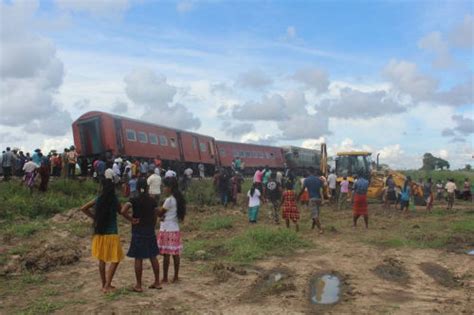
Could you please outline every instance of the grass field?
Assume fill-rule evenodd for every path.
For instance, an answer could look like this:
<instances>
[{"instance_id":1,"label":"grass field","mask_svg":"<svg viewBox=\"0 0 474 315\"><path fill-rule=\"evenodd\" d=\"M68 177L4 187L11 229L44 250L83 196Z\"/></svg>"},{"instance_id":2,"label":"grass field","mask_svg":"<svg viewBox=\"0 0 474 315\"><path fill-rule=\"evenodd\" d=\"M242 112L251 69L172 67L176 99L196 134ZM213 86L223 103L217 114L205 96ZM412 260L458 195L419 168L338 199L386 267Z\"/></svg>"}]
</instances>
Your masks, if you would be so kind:
<instances>
[{"instance_id":1,"label":"grass field","mask_svg":"<svg viewBox=\"0 0 474 315\"><path fill-rule=\"evenodd\" d=\"M249 225L246 218L245 192L250 186L250 179L245 182L239 207L220 207L210 180L193 182L191 188L186 194L188 202L188 214L181 228L184 238L184 249L182 266L186 283L184 291L192 293L168 313L191 313L199 306L204 311L208 305L201 295L210 290L208 298L225 314L226 305L232 301L234 307L242 307L241 301L232 299L236 292L243 293L258 280L252 274L284 267L293 270L295 284L305 280L316 270L330 269L351 274L354 283L369 296L373 287L385 288L386 282L378 282L371 277L370 270L361 279L371 278L373 283L358 282L358 275L371 268L356 269L365 266L376 266L387 256L404 260L412 272L419 262L442 262L459 272L462 279L474 279L474 274L465 273L465 251L474 247L474 208L472 203L456 200L455 211L446 212L444 202L436 203L432 213L426 213L423 207L417 207L406 218L396 210L384 210L378 202L369 204L370 226L369 231L351 229L351 213L349 209L338 211L331 205L323 205L321 218L325 233L320 236L310 229L309 208L301 206L300 232L273 224L268 215L269 205L261 207L258 225ZM0 313L40 314L58 311L66 313L80 313L87 309L106 313L112 306L118 312L129 312L126 307L138 301L142 306L156 298L150 291L139 297L124 287L133 281L133 261L127 258L118 273L118 291L106 296L98 295L95 290L98 283L95 260L89 258L91 227L90 221L77 211L71 214L70 208L76 208L96 195L97 183L59 180L51 183L49 192L43 195L36 192L32 195L17 182L0 183L0 238L4 242L0 246L0 270L15 262L20 265L40 254L41 264L50 263L45 271L24 269L18 274L0 276ZM130 238L130 225L119 217L119 231L126 251ZM401 301L394 306L391 299L373 301L373 305L384 305L387 314L395 307L409 313ZM430 295L449 294L426 283L410 295L414 296L430 290ZM350 312L352 305L365 306L349 298L341 305L340 313ZM466 173L446 172L436 172L425 175L439 178L434 175L462 178ZM80 261L70 260L66 254L82 249ZM462 290L451 290L452 300L463 299ZM182 291L171 289L164 295L170 298L181 295ZM300 290L293 294L299 297L295 306L304 305L305 293L300 296ZM261 311L265 312L269 304L263 303ZM150 312L155 306L151 305L142 312ZM51 220L58 212L61 220ZM203 286L202 278L213 286ZM51 263L54 258L62 265ZM417 179L420 173L410 173ZM466 281L466 291L472 286ZM240 272L237 279L233 272ZM419 297L420 301L425 301L426 297Z\"/></svg>"}]
</instances>

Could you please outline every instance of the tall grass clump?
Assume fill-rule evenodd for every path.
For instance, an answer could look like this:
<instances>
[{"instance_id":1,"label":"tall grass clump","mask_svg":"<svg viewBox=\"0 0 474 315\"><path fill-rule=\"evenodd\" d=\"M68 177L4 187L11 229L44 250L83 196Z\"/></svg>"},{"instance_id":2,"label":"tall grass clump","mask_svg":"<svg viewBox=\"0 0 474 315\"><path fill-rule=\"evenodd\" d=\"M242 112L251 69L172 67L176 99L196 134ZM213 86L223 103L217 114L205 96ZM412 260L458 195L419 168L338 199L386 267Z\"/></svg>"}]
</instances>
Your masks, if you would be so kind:
<instances>
[{"instance_id":1,"label":"tall grass clump","mask_svg":"<svg viewBox=\"0 0 474 315\"><path fill-rule=\"evenodd\" d=\"M233 228L234 218L230 217L225 217L216 215L210 218L206 221L203 223L202 228L204 231L215 231L225 229L229 229Z\"/></svg>"},{"instance_id":2,"label":"tall grass clump","mask_svg":"<svg viewBox=\"0 0 474 315\"><path fill-rule=\"evenodd\" d=\"M299 237L297 233L288 229L278 229L266 227L257 227L247 230L242 234L226 242L225 246L230 254L229 260L240 263L249 263L269 255L286 255L299 248L310 247L309 243Z\"/></svg>"},{"instance_id":3,"label":"tall grass clump","mask_svg":"<svg viewBox=\"0 0 474 315\"><path fill-rule=\"evenodd\" d=\"M212 179L205 179L203 180L193 180L188 188L185 193L185 197L188 204L198 205L199 206L207 205L209 206L218 204L217 193L214 187Z\"/></svg>"}]
</instances>

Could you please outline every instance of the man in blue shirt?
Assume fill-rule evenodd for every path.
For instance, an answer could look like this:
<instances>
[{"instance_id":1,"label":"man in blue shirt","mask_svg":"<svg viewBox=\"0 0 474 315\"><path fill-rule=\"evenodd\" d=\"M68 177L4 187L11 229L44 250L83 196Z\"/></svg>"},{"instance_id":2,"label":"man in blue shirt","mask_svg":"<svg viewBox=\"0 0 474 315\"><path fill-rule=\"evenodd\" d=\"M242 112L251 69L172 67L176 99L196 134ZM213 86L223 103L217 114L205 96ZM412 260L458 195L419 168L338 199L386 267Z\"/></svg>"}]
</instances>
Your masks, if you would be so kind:
<instances>
[{"instance_id":1,"label":"man in blue shirt","mask_svg":"<svg viewBox=\"0 0 474 315\"><path fill-rule=\"evenodd\" d=\"M312 230L317 226L320 234L324 233L323 232L319 218L322 192L323 184L322 180L319 178L319 172L316 174L314 168L310 167L309 170L310 175L304 180L303 186L299 195L298 200L307 188L309 196L309 205L311 210L312 222Z\"/></svg>"},{"instance_id":2,"label":"man in blue shirt","mask_svg":"<svg viewBox=\"0 0 474 315\"><path fill-rule=\"evenodd\" d=\"M368 180L363 177L363 174L358 174L357 180L354 184L353 189L354 193L353 206L353 228L356 228L359 217L362 216L364 217L365 227L368 228L368 212L367 193L369 185Z\"/></svg>"}]
</instances>

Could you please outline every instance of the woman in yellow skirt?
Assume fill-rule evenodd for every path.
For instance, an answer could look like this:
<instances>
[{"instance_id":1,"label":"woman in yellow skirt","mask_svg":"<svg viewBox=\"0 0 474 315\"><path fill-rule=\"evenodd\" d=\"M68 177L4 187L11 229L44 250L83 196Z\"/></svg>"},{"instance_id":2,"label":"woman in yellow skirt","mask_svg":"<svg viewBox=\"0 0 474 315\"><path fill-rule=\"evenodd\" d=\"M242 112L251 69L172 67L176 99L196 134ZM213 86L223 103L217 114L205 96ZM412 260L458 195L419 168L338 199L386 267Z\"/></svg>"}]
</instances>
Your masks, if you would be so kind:
<instances>
[{"instance_id":1,"label":"woman in yellow skirt","mask_svg":"<svg viewBox=\"0 0 474 315\"><path fill-rule=\"evenodd\" d=\"M117 213L120 213L120 204L116 195L114 184L111 179L104 179L102 183L102 192L96 199L89 202L80 208L85 214L94 220L94 235L92 241L92 256L99 260L99 269L102 285L102 290L105 294L115 288L111 285L116 270L120 261L124 258L117 227ZM106 263L110 263L109 269L106 274ZM95 213L90 212L91 207L95 207Z\"/></svg>"}]
</instances>

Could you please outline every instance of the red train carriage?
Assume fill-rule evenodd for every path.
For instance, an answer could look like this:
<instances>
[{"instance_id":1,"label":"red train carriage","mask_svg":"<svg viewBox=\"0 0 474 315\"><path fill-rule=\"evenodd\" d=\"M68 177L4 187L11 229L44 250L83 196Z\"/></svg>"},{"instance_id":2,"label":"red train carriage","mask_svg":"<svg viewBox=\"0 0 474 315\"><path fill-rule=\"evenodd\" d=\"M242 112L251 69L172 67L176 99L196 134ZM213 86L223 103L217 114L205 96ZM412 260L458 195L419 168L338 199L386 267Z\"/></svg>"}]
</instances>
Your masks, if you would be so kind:
<instances>
[{"instance_id":1,"label":"red train carriage","mask_svg":"<svg viewBox=\"0 0 474 315\"><path fill-rule=\"evenodd\" d=\"M73 134L75 144L80 155L85 156L91 156L101 154L110 150L114 155L118 155L145 158L154 158L159 154L164 161L178 161L190 164L201 163L214 166L216 164L215 143L213 138L185 131L178 130L150 123L101 112L95 111L84 114L73 123Z\"/></svg>"},{"instance_id":2,"label":"red train carriage","mask_svg":"<svg viewBox=\"0 0 474 315\"><path fill-rule=\"evenodd\" d=\"M220 160L221 166L226 167L230 167L233 159L239 157L245 164L245 169L254 169L258 167L263 167L268 166L272 168L284 168L284 164L285 162L283 153L281 148L277 147L250 144L221 141L216 141L216 145Z\"/></svg>"}]
</instances>

